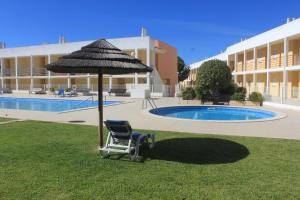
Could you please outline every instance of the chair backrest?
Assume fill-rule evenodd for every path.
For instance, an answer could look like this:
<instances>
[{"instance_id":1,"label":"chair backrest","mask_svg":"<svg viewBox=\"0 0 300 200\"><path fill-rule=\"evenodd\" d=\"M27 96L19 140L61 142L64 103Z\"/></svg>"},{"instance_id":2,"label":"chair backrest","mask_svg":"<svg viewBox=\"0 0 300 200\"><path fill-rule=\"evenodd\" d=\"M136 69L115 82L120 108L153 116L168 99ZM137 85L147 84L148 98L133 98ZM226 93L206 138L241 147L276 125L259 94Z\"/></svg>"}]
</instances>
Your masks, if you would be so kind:
<instances>
[{"instance_id":1,"label":"chair backrest","mask_svg":"<svg viewBox=\"0 0 300 200\"><path fill-rule=\"evenodd\" d=\"M132 129L128 121L123 121L111 120L107 120L104 122L107 128L112 136L113 137L119 139L125 140L129 140L129 137L130 139L132 133Z\"/></svg>"},{"instance_id":2,"label":"chair backrest","mask_svg":"<svg viewBox=\"0 0 300 200\"><path fill-rule=\"evenodd\" d=\"M63 95L64 93L64 89L59 89L58 94L59 95Z\"/></svg>"}]
</instances>

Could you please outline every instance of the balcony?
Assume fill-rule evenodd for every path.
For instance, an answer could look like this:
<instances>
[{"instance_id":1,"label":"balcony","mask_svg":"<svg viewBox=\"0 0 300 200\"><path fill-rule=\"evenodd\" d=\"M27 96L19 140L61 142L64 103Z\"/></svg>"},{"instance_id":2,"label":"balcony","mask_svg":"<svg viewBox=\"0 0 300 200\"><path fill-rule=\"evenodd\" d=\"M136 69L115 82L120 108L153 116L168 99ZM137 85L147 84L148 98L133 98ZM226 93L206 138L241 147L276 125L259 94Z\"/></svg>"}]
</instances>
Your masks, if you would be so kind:
<instances>
[{"instance_id":1,"label":"balcony","mask_svg":"<svg viewBox=\"0 0 300 200\"><path fill-rule=\"evenodd\" d=\"M288 54L288 66L293 66L300 65L300 55L298 54L296 54L292 51L291 50Z\"/></svg>"},{"instance_id":2,"label":"balcony","mask_svg":"<svg viewBox=\"0 0 300 200\"><path fill-rule=\"evenodd\" d=\"M292 87L291 90L291 98L299 98L299 88L297 87Z\"/></svg>"},{"instance_id":3,"label":"balcony","mask_svg":"<svg viewBox=\"0 0 300 200\"><path fill-rule=\"evenodd\" d=\"M283 54L279 54L275 55L272 55L270 61L270 68L274 68L283 66L284 56Z\"/></svg>"},{"instance_id":4,"label":"balcony","mask_svg":"<svg viewBox=\"0 0 300 200\"><path fill-rule=\"evenodd\" d=\"M246 61L246 71L253 71L254 69L254 60L250 60Z\"/></svg>"},{"instance_id":5,"label":"balcony","mask_svg":"<svg viewBox=\"0 0 300 200\"><path fill-rule=\"evenodd\" d=\"M256 62L256 66L257 70L262 70L266 69L266 58L264 57L262 58L258 58Z\"/></svg>"},{"instance_id":6,"label":"balcony","mask_svg":"<svg viewBox=\"0 0 300 200\"><path fill-rule=\"evenodd\" d=\"M238 62L237 65L237 72L242 72L243 70L243 62Z\"/></svg>"},{"instance_id":7,"label":"balcony","mask_svg":"<svg viewBox=\"0 0 300 200\"><path fill-rule=\"evenodd\" d=\"M4 68L3 71L3 76L6 77L15 77L16 75L15 69L14 68L8 69L10 68Z\"/></svg>"},{"instance_id":8,"label":"balcony","mask_svg":"<svg viewBox=\"0 0 300 200\"><path fill-rule=\"evenodd\" d=\"M48 76L48 72L46 68L37 68L33 69L33 76Z\"/></svg>"},{"instance_id":9,"label":"balcony","mask_svg":"<svg viewBox=\"0 0 300 200\"><path fill-rule=\"evenodd\" d=\"M31 76L30 67L28 67L24 68L26 67L20 69L19 67L18 72L18 76Z\"/></svg>"},{"instance_id":10,"label":"balcony","mask_svg":"<svg viewBox=\"0 0 300 200\"><path fill-rule=\"evenodd\" d=\"M20 84L20 82L18 86L19 90L30 90L31 86L31 84Z\"/></svg>"}]
</instances>

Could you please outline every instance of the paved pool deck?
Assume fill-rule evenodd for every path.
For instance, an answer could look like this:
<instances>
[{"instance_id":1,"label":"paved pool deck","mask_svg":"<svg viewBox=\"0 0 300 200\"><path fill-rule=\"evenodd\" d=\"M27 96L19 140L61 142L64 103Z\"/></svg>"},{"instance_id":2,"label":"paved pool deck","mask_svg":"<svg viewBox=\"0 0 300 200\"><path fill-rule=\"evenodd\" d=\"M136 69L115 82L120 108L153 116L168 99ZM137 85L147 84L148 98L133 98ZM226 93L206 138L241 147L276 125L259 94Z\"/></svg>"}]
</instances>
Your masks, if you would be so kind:
<instances>
[{"instance_id":1,"label":"paved pool deck","mask_svg":"<svg viewBox=\"0 0 300 200\"><path fill-rule=\"evenodd\" d=\"M146 109L142 109L142 105L143 101L139 99L132 99L124 97L107 97L107 100L122 100L124 104L104 107L104 119L123 120L129 120L134 129L140 129L153 130L172 131L194 133L214 134L223 135L248 136L257 137L295 139L300 140L300 112L286 109L280 109L268 106L262 108L287 114L287 117L271 121L255 122L212 122L202 121L182 120L170 118L164 118L155 116L148 113ZM77 122L76 124L94 125L98 125L98 111L95 107L91 109L62 113L56 113L33 111L0 109L0 117L7 117L25 120L35 120L64 123ZM155 100L155 102L158 107L182 105L191 105L190 102L179 100L179 98L160 98ZM39 95L17 94L12 94L10 95L1 95L0 97L16 97L39 98L59 98L52 95ZM68 97L64 99L74 99L83 100L88 97L76 97L68 98Z\"/></svg>"}]
</instances>

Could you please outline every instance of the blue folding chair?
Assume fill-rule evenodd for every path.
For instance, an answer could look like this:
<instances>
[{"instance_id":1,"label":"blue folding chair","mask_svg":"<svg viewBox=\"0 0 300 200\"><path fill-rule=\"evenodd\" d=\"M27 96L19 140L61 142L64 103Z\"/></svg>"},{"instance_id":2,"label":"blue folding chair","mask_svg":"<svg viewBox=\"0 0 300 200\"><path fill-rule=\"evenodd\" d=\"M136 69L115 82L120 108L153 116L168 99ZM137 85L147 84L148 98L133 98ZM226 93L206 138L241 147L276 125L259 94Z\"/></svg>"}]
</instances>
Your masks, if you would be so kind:
<instances>
[{"instance_id":1,"label":"blue folding chair","mask_svg":"<svg viewBox=\"0 0 300 200\"><path fill-rule=\"evenodd\" d=\"M106 143L104 147L100 149L100 154L101 152L103 158L105 158L109 157L111 152L129 154L131 155L131 160L135 161L139 160L139 155L140 147L144 144L146 144L151 150L154 146L155 140L155 135L153 134L141 134L137 132L133 132L133 131L128 121L107 120L104 122L109 132L106 142Z\"/></svg>"},{"instance_id":2,"label":"blue folding chair","mask_svg":"<svg viewBox=\"0 0 300 200\"><path fill-rule=\"evenodd\" d=\"M65 95L64 89L63 88L58 90L58 94L57 95L61 97L64 97Z\"/></svg>"}]
</instances>

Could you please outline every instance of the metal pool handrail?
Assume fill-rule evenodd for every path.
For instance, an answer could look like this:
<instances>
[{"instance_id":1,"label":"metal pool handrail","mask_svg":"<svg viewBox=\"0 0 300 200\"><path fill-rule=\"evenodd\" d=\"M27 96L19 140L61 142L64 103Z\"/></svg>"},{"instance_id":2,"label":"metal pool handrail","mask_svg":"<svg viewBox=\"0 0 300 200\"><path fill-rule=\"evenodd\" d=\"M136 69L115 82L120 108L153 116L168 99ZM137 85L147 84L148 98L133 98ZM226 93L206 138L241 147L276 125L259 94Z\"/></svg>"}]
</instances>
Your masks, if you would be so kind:
<instances>
[{"instance_id":1,"label":"metal pool handrail","mask_svg":"<svg viewBox=\"0 0 300 200\"><path fill-rule=\"evenodd\" d=\"M92 95L91 97L89 97L86 99L73 106L74 107L75 107L91 99L93 103L94 99Z\"/></svg>"},{"instance_id":2,"label":"metal pool handrail","mask_svg":"<svg viewBox=\"0 0 300 200\"><path fill-rule=\"evenodd\" d=\"M153 99L148 97L149 98L145 98L142 103L142 109L146 108L147 109L148 105L147 107L148 103L149 103L152 108L153 109L157 109L157 107Z\"/></svg>"}]
</instances>

